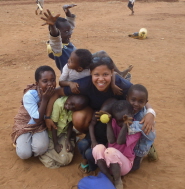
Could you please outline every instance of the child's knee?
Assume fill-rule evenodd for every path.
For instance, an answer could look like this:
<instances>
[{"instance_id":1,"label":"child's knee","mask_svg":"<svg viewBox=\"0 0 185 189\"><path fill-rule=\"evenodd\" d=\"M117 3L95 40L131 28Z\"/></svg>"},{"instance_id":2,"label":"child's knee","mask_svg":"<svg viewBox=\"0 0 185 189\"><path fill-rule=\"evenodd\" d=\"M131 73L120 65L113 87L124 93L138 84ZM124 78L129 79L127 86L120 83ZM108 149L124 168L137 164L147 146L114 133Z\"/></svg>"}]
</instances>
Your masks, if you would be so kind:
<instances>
[{"instance_id":1,"label":"child's knee","mask_svg":"<svg viewBox=\"0 0 185 189\"><path fill-rule=\"evenodd\" d=\"M89 142L87 140L83 139L77 143L79 151L81 152L86 150L89 146Z\"/></svg>"},{"instance_id":2,"label":"child's knee","mask_svg":"<svg viewBox=\"0 0 185 189\"><path fill-rule=\"evenodd\" d=\"M106 147L104 145L100 144L99 144L95 146L92 151L93 156L95 160L96 163L97 161L97 160L101 159L105 159L104 153L106 149Z\"/></svg>"},{"instance_id":3,"label":"child's knee","mask_svg":"<svg viewBox=\"0 0 185 189\"><path fill-rule=\"evenodd\" d=\"M16 152L20 159L29 159L32 155L33 153L30 147L30 149L22 149L17 146L16 148Z\"/></svg>"}]
</instances>

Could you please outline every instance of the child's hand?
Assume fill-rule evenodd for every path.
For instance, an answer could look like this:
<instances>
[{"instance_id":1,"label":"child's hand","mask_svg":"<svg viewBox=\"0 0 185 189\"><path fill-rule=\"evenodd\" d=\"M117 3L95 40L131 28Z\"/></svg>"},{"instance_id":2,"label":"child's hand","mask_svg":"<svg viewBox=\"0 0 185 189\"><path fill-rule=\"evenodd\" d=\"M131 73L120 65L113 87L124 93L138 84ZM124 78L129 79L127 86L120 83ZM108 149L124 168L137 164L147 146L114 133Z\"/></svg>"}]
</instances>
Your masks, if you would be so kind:
<instances>
[{"instance_id":1,"label":"child's hand","mask_svg":"<svg viewBox=\"0 0 185 189\"><path fill-rule=\"evenodd\" d=\"M134 66L133 65L129 65L128 69L127 67L128 71L129 73L133 68Z\"/></svg>"},{"instance_id":2,"label":"child's hand","mask_svg":"<svg viewBox=\"0 0 185 189\"><path fill-rule=\"evenodd\" d=\"M154 115L150 113L147 113L144 117L140 122L142 124L143 124L142 130L144 131L147 136L154 127L155 125L154 119Z\"/></svg>"},{"instance_id":3,"label":"child's hand","mask_svg":"<svg viewBox=\"0 0 185 189\"><path fill-rule=\"evenodd\" d=\"M96 145L98 145L97 141L92 141L91 146L92 150Z\"/></svg>"},{"instance_id":4,"label":"child's hand","mask_svg":"<svg viewBox=\"0 0 185 189\"><path fill-rule=\"evenodd\" d=\"M60 153L62 151L63 145L61 144L57 144L53 146L55 147L54 148L57 153Z\"/></svg>"},{"instance_id":5,"label":"child's hand","mask_svg":"<svg viewBox=\"0 0 185 189\"><path fill-rule=\"evenodd\" d=\"M115 85L113 86L112 87L112 88L114 95L122 95L124 93L122 92L123 90L116 85Z\"/></svg>"},{"instance_id":6,"label":"child's hand","mask_svg":"<svg viewBox=\"0 0 185 189\"><path fill-rule=\"evenodd\" d=\"M128 128L132 123L133 121L133 117L129 117L128 115L124 115L123 118L124 125L125 124L126 124Z\"/></svg>"},{"instance_id":7,"label":"child's hand","mask_svg":"<svg viewBox=\"0 0 185 189\"><path fill-rule=\"evenodd\" d=\"M95 116L97 120L97 121L101 121L100 120L101 115L106 114L107 114L110 120L111 120L112 117L111 114L110 114L107 112L100 110L99 112L95 112Z\"/></svg>"},{"instance_id":8,"label":"child's hand","mask_svg":"<svg viewBox=\"0 0 185 189\"><path fill-rule=\"evenodd\" d=\"M52 130L50 129L53 128L57 130L57 126L55 124L52 119L45 119L46 127L47 125L48 130Z\"/></svg>"},{"instance_id":9,"label":"child's hand","mask_svg":"<svg viewBox=\"0 0 185 189\"><path fill-rule=\"evenodd\" d=\"M48 15L45 11L44 14L46 18L42 17L40 18L46 22L47 23L42 24L42 26L47 25L54 25L57 19L60 15L60 14L55 15L57 16L52 16L51 12L47 9Z\"/></svg>"},{"instance_id":10,"label":"child's hand","mask_svg":"<svg viewBox=\"0 0 185 189\"><path fill-rule=\"evenodd\" d=\"M71 144L71 140L70 142L67 138L65 144L66 145L66 149L68 152L72 152L73 150L73 145Z\"/></svg>"},{"instance_id":11,"label":"child's hand","mask_svg":"<svg viewBox=\"0 0 185 189\"><path fill-rule=\"evenodd\" d=\"M69 86L70 86L71 91L76 94L79 94L80 92L78 88L79 88L79 87L78 83L72 82L71 82Z\"/></svg>"},{"instance_id":12,"label":"child's hand","mask_svg":"<svg viewBox=\"0 0 185 189\"><path fill-rule=\"evenodd\" d=\"M43 98L41 99L48 100L49 100L52 95L54 94L55 88L53 86L49 86L44 93L41 88L39 89L41 97Z\"/></svg>"},{"instance_id":13,"label":"child's hand","mask_svg":"<svg viewBox=\"0 0 185 189\"><path fill-rule=\"evenodd\" d=\"M74 4L71 4L69 5L65 5L64 4L63 9L66 13L67 9L72 8L78 5Z\"/></svg>"}]
</instances>

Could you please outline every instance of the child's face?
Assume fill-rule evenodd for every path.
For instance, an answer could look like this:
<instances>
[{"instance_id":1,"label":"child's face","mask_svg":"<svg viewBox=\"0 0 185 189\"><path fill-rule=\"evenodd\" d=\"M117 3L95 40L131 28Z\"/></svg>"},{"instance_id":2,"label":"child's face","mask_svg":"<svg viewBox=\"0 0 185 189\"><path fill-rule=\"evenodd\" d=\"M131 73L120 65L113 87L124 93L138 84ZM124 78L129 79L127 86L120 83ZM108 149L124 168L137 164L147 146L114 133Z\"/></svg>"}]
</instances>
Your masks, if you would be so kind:
<instances>
[{"instance_id":1,"label":"child's face","mask_svg":"<svg viewBox=\"0 0 185 189\"><path fill-rule=\"evenodd\" d=\"M82 109L80 104L78 103L77 102L75 97L71 96L70 98L69 96L64 105L64 107L67 111L68 110L73 111L77 111Z\"/></svg>"},{"instance_id":2,"label":"child's face","mask_svg":"<svg viewBox=\"0 0 185 189\"><path fill-rule=\"evenodd\" d=\"M67 64L69 69L73 69L77 71L79 67L79 59L75 52L76 51L73 51L70 56L68 60L68 63Z\"/></svg>"},{"instance_id":3,"label":"child's face","mask_svg":"<svg viewBox=\"0 0 185 189\"><path fill-rule=\"evenodd\" d=\"M129 117L133 117L133 114L125 110L120 112L115 113L114 117L115 117L117 125L120 127L122 127L124 122L123 120L123 116L126 115Z\"/></svg>"},{"instance_id":4,"label":"child's face","mask_svg":"<svg viewBox=\"0 0 185 189\"><path fill-rule=\"evenodd\" d=\"M70 41L70 40L72 33L71 25L67 22L63 22L65 23L61 23L59 30L60 30L62 41L62 43L68 44Z\"/></svg>"},{"instance_id":5,"label":"child's face","mask_svg":"<svg viewBox=\"0 0 185 189\"><path fill-rule=\"evenodd\" d=\"M113 70L111 70L105 65L101 65L97 67L91 71L92 79L93 84L94 84L97 89L98 90L104 92L106 92L110 86L112 77Z\"/></svg>"},{"instance_id":6,"label":"child's face","mask_svg":"<svg viewBox=\"0 0 185 189\"><path fill-rule=\"evenodd\" d=\"M41 88L44 93L46 91L48 87L54 87L55 89L56 85L56 77L52 71L45 71L41 73L40 74L40 78L38 82L35 83L40 87L38 88Z\"/></svg>"},{"instance_id":7,"label":"child's face","mask_svg":"<svg viewBox=\"0 0 185 189\"><path fill-rule=\"evenodd\" d=\"M134 90L133 90L129 96L128 95L127 99L133 107L134 111L134 113L136 113L140 111L146 104L148 101L147 96L146 98L146 93L142 91Z\"/></svg>"}]
</instances>

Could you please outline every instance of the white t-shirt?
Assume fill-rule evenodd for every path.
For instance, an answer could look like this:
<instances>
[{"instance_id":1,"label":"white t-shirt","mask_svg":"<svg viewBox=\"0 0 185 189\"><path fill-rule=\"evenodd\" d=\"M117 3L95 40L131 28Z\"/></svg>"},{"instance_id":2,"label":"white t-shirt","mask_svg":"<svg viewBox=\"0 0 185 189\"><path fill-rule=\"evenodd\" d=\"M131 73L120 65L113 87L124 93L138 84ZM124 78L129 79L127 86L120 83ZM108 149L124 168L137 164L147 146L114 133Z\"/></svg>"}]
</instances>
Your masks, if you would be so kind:
<instances>
[{"instance_id":1,"label":"white t-shirt","mask_svg":"<svg viewBox=\"0 0 185 189\"><path fill-rule=\"evenodd\" d=\"M70 69L68 68L67 63L63 68L62 74L61 75L59 79L59 81L70 81L80 79L90 75L90 71L89 69L85 69L81 72L77 72L76 70Z\"/></svg>"}]
</instances>

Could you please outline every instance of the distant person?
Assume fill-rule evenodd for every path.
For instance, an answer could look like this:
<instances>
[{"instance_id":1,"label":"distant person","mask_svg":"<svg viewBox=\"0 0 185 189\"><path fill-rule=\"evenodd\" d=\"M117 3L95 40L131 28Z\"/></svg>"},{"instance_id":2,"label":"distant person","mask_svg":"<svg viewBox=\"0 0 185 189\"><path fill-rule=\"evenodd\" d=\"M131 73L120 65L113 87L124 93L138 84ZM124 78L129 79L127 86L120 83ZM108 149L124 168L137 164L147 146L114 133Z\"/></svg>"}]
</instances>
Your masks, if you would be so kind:
<instances>
[{"instance_id":1,"label":"distant person","mask_svg":"<svg viewBox=\"0 0 185 189\"><path fill-rule=\"evenodd\" d=\"M44 1L45 0L38 0L36 1L37 7L36 11L35 9L35 14L38 15L38 11L37 13L38 9L40 9L40 15L41 15L43 11Z\"/></svg>"},{"instance_id":2,"label":"distant person","mask_svg":"<svg viewBox=\"0 0 185 189\"><path fill-rule=\"evenodd\" d=\"M131 14L129 15L134 15L134 6L135 0L129 0L128 4L128 8L131 10Z\"/></svg>"},{"instance_id":3,"label":"distant person","mask_svg":"<svg viewBox=\"0 0 185 189\"><path fill-rule=\"evenodd\" d=\"M44 116L47 104L55 89L56 85L56 76L54 71L51 67L47 66L40 66L35 72L35 78L36 84L28 85L28 87L24 90L24 94L21 107L20 108L17 115L15 116L14 121L13 131L11 135L13 143L16 148L16 152L18 156L22 159L27 159L33 156L39 156L45 153L48 148L49 143L49 139L44 120Z\"/></svg>"}]
</instances>

